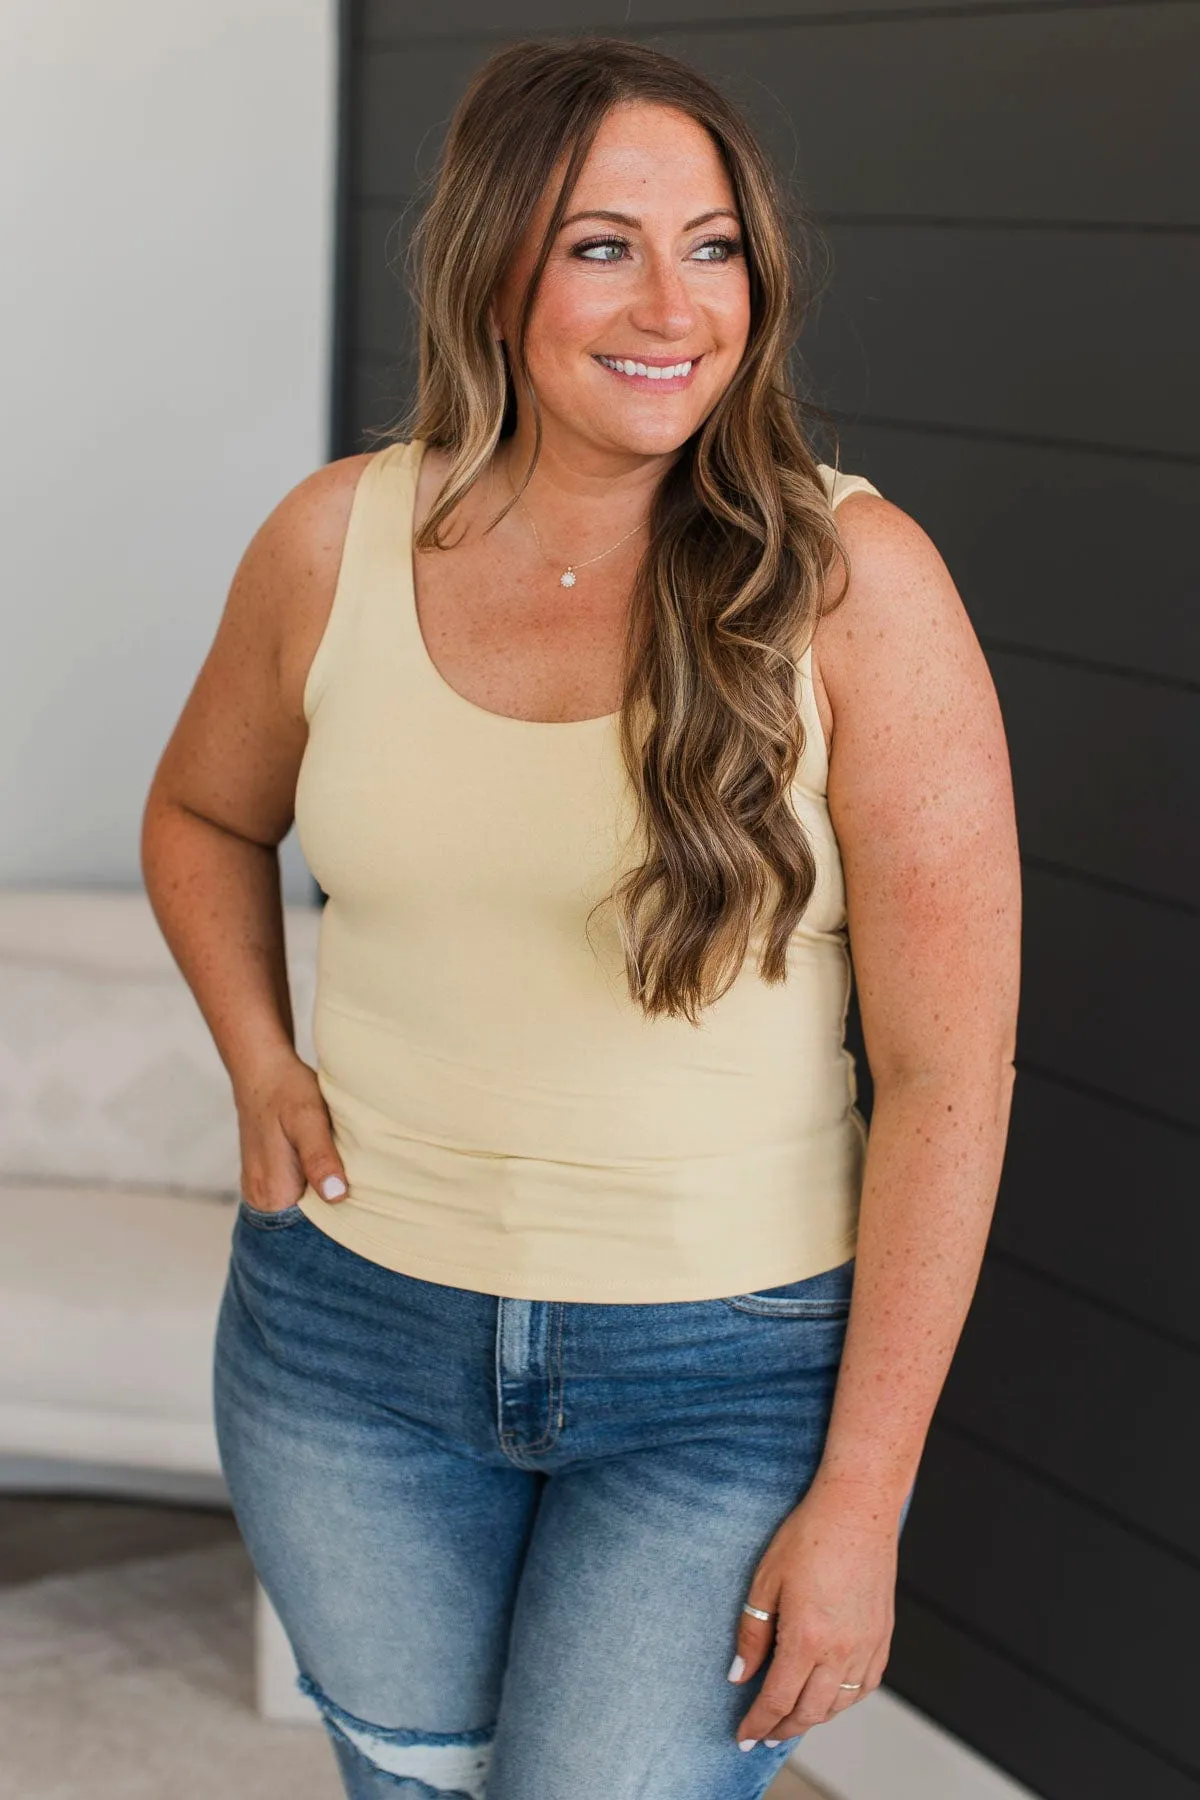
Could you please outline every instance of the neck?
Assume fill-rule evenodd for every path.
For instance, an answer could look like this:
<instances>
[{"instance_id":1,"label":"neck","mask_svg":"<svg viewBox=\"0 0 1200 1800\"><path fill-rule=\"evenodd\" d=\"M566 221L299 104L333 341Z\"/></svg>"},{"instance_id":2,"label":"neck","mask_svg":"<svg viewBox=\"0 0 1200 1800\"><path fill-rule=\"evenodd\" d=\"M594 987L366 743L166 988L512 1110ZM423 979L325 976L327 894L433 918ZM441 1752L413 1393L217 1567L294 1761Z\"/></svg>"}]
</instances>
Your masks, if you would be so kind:
<instances>
[{"instance_id":1,"label":"neck","mask_svg":"<svg viewBox=\"0 0 1200 1800\"><path fill-rule=\"evenodd\" d=\"M545 429L537 464L521 498L535 518L549 548L569 542L574 552L584 553L580 545L618 535L648 517L656 487L676 454L649 457L572 438L565 442L556 431ZM494 460L502 488L517 492L533 452L533 432L519 423L516 433L499 446Z\"/></svg>"}]
</instances>

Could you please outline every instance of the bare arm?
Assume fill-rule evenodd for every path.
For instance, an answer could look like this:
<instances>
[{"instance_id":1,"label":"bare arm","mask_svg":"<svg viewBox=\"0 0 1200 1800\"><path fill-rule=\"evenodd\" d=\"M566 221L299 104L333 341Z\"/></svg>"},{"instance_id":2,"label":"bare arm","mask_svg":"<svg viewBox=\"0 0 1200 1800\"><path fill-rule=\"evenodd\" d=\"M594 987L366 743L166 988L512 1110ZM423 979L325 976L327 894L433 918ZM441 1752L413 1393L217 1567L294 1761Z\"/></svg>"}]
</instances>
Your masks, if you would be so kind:
<instances>
[{"instance_id":1,"label":"bare arm","mask_svg":"<svg viewBox=\"0 0 1200 1800\"><path fill-rule=\"evenodd\" d=\"M1012 1092L1019 966L1019 863L1008 758L999 705L982 651L941 557L919 525L883 499L853 495L837 515L854 569L848 600L822 622L816 654L835 721L828 798L845 870L850 936L874 1097L860 1214L854 1295L831 1422L818 1479L851 1488L893 1526L916 1471L932 1415L975 1288L999 1182Z\"/></svg>"},{"instance_id":2,"label":"bare arm","mask_svg":"<svg viewBox=\"0 0 1200 1800\"><path fill-rule=\"evenodd\" d=\"M983 655L944 563L920 526L882 498L855 494L837 512L853 568L847 596L819 625L813 651L833 720L828 799L845 872L850 936L875 1095L861 1198L854 1289L828 1431L817 1475L760 1560L747 1599L777 1616L775 1626L741 1615L733 1680L749 1678L774 1648L762 1688L737 1730L738 1739L782 1740L825 1720L879 1686L891 1647L900 1516L975 1286L999 1183L1013 1081L1019 954L1019 867L1008 758L998 703Z\"/></svg>"},{"instance_id":3,"label":"bare arm","mask_svg":"<svg viewBox=\"0 0 1200 1800\"><path fill-rule=\"evenodd\" d=\"M254 536L240 562L212 645L157 767L144 809L140 855L147 893L165 939L193 993L231 1078L239 1110L249 1109L297 1063L286 971L278 846L292 824L297 775L308 734L301 703L305 676L329 613L353 494L365 457L352 457L320 469L286 495ZM331 1149L324 1161L337 1173L341 1167Z\"/></svg>"}]
</instances>

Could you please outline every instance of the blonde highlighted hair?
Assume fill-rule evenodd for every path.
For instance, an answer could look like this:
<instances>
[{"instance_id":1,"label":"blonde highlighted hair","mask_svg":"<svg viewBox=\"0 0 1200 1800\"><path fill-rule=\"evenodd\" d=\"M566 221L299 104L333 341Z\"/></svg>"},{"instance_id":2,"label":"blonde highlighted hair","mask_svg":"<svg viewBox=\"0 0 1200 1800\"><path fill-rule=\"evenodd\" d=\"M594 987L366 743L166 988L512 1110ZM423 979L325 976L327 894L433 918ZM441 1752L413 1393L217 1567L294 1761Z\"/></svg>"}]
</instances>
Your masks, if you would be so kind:
<instances>
[{"instance_id":1,"label":"blonde highlighted hair","mask_svg":"<svg viewBox=\"0 0 1200 1800\"><path fill-rule=\"evenodd\" d=\"M787 362L810 292L808 274L769 163L742 116L705 77L677 60L634 41L593 37L516 43L497 52L476 73L455 112L431 197L415 229L410 254L419 333L419 395L402 431L448 453L449 473L416 538L420 548L443 547L442 528L515 424L517 402L531 410L537 458L542 422L525 361L526 332L543 268L597 129L611 107L626 102L660 103L687 113L709 132L729 174L741 220L749 281L751 321L745 356L711 413L679 452L658 486L630 609L619 732L645 852L611 892L631 995L649 1017L677 1014L692 1022L735 981L761 921L759 974L768 983L786 979L788 941L812 894L816 873L811 847L789 799L805 737L796 696L796 666L826 605L833 564L846 565L816 462L798 418L806 406L789 389ZM565 173L527 285L514 342L502 346L489 328L488 309L499 282L555 171L565 159Z\"/></svg>"}]
</instances>

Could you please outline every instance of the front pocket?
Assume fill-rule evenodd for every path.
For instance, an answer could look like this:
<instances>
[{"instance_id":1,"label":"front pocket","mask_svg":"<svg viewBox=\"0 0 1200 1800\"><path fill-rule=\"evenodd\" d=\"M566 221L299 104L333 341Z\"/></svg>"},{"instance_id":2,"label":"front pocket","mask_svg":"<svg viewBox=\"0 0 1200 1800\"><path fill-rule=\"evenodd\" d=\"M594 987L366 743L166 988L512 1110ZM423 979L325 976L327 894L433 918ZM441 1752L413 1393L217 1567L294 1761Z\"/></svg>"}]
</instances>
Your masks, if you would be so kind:
<instances>
[{"instance_id":1,"label":"front pocket","mask_svg":"<svg viewBox=\"0 0 1200 1800\"><path fill-rule=\"evenodd\" d=\"M270 1230L285 1228L305 1218L299 1201L277 1211L259 1209L252 1206L243 1196L239 1195L238 1202L239 1216L247 1223L259 1229Z\"/></svg>"},{"instance_id":2,"label":"front pocket","mask_svg":"<svg viewBox=\"0 0 1200 1800\"><path fill-rule=\"evenodd\" d=\"M852 1294L855 1262L852 1258L843 1264L774 1288L722 1297L722 1303L732 1310L757 1316L790 1319L841 1320L848 1316Z\"/></svg>"}]
</instances>

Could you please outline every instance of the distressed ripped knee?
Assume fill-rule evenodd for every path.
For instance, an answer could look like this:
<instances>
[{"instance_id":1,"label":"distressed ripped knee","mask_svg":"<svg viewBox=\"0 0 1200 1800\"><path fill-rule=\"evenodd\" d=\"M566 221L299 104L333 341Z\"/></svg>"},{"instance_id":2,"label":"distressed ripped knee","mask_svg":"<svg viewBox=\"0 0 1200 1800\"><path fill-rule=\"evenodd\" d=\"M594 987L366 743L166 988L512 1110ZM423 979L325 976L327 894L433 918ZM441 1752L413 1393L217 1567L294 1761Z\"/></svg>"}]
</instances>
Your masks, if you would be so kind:
<instances>
[{"instance_id":1,"label":"distressed ripped knee","mask_svg":"<svg viewBox=\"0 0 1200 1800\"><path fill-rule=\"evenodd\" d=\"M339 1753L347 1746L396 1789L397 1800L484 1800L486 1778L491 1758L494 1726L460 1733L416 1731L408 1728L379 1726L350 1714L333 1701L308 1675L301 1673L295 1685L315 1702Z\"/></svg>"}]
</instances>

